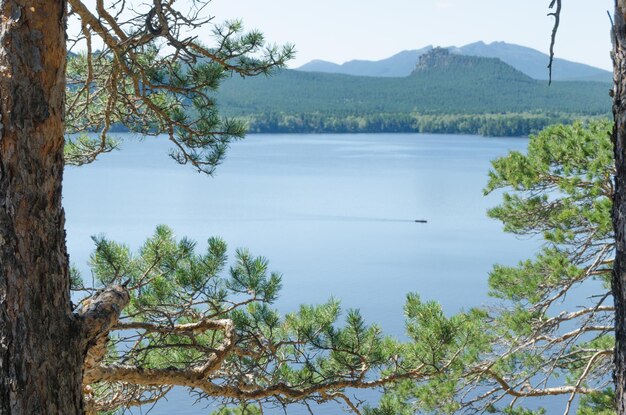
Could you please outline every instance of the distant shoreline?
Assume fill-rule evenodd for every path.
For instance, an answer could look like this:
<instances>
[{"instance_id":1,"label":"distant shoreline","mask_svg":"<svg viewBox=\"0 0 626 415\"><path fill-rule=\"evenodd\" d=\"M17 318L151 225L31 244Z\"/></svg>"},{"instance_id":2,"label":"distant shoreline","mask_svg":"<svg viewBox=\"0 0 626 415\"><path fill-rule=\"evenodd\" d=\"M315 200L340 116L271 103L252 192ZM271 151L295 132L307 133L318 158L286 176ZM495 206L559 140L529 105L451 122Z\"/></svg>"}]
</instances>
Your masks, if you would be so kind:
<instances>
[{"instance_id":1,"label":"distant shoreline","mask_svg":"<svg viewBox=\"0 0 626 415\"><path fill-rule=\"evenodd\" d=\"M490 137L525 137L537 133L552 124L570 124L577 120L586 120L609 117L609 115L530 113L510 113L508 114L458 114L436 115L404 114L383 114L342 116L327 114L264 114L245 117L249 125L248 134L342 134L375 133L417 133L478 135Z\"/></svg>"}]
</instances>

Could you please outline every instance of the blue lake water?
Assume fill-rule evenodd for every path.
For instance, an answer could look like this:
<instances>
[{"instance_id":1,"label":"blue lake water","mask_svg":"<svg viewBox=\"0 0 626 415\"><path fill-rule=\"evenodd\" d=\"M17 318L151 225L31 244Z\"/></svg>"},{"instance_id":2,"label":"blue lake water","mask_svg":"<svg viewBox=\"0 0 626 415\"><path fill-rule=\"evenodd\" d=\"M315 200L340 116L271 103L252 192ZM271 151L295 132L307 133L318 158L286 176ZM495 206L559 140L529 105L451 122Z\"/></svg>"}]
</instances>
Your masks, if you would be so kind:
<instances>
[{"instance_id":1,"label":"blue lake water","mask_svg":"<svg viewBox=\"0 0 626 415\"><path fill-rule=\"evenodd\" d=\"M169 147L166 139L147 139L142 142L124 135L123 150L103 157L91 166L66 169L64 192L70 258L89 283L87 259L94 246L89 236L102 233L137 249L158 224L167 224L180 236L192 237L203 248L208 237L216 235L226 240L231 250L242 246L269 259L271 269L283 273L283 291L275 307L284 313L296 310L300 303L320 303L332 296L341 300L343 308L360 308L367 321L379 323L389 335L403 336L402 308L406 292L419 292L424 299L438 299L448 314L487 302L487 274L494 263L513 264L532 255L538 243L502 233L501 224L486 217L486 209L499 203L499 195L482 196L491 160L512 150L525 150L528 139L422 134L254 135L234 144L213 178L196 173L191 167L178 165L167 156ZM149 413L153 414L205 414L210 412L180 389ZM327 414L340 413L339 407L322 408L314 413ZM429 221L425 224L415 223L415 218Z\"/></svg>"}]
</instances>

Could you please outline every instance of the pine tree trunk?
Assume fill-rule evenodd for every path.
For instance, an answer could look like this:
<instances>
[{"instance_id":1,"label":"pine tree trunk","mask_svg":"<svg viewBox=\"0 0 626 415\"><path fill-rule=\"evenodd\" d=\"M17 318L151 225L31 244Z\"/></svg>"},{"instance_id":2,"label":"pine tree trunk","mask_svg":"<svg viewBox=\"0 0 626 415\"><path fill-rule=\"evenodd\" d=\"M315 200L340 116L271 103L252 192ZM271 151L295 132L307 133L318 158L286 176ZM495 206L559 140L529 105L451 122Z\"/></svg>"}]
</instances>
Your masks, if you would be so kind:
<instances>
[{"instance_id":1,"label":"pine tree trunk","mask_svg":"<svg viewBox=\"0 0 626 415\"><path fill-rule=\"evenodd\" d=\"M83 405L81 389L82 353L79 344L78 326L71 312L67 255L65 245L64 214L61 205L61 190L63 167L65 70L66 54L65 35L66 3L62 0L0 0L0 203L0 414L81 414Z\"/></svg>"},{"instance_id":2,"label":"pine tree trunk","mask_svg":"<svg viewBox=\"0 0 626 415\"><path fill-rule=\"evenodd\" d=\"M615 335L616 339L614 376L616 395L617 415L626 415L626 21L625 17L626 5L624 0L615 0L615 6L613 36L614 49L613 56L614 71L613 110L615 123L613 133L616 169L613 214L613 221L616 240L616 250L614 267L612 279L612 288L616 310L615 323Z\"/></svg>"}]
</instances>

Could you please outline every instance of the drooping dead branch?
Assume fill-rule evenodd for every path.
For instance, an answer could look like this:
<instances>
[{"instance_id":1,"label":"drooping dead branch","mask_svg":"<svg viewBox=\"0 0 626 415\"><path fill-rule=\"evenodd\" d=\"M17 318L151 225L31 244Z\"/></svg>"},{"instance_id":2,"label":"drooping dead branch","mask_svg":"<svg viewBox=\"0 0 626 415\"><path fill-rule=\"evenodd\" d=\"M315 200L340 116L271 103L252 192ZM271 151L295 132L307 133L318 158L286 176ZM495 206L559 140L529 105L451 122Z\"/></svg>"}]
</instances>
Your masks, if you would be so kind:
<instances>
[{"instance_id":1,"label":"drooping dead branch","mask_svg":"<svg viewBox=\"0 0 626 415\"><path fill-rule=\"evenodd\" d=\"M562 4L562 0L552 0L549 6L550 9L552 9L556 6L555 11L548 13L548 16L554 17L554 23L553 28L551 33L551 37L549 55L549 62L547 67L549 71L549 86L552 81L553 66L554 60L554 49L556 41L556 37L560 23L561 12Z\"/></svg>"}]
</instances>

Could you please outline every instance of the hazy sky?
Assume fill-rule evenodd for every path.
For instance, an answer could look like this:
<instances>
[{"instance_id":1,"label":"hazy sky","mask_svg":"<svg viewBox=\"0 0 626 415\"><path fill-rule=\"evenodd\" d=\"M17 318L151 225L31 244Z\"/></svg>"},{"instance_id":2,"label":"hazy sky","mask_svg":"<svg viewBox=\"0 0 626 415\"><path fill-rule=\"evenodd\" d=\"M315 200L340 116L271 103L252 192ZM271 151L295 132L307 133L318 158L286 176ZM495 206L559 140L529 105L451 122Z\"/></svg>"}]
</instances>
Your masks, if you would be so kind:
<instances>
[{"instance_id":1,"label":"hazy sky","mask_svg":"<svg viewBox=\"0 0 626 415\"><path fill-rule=\"evenodd\" d=\"M549 0L308 0L213 0L208 11L219 20L241 18L247 28L261 29L270 41L278 43L293 42L298 52L290 67L297 67L313 59L322 59L340 63L353 59L376 60L390 56L402 50L417 49L430 44L438 46L458 46L481 40L486 42L501 41L523 45L547 52L553 19L547 16ZM563 0L563 15L555 52L558 57L589 64L607 69L611 69L608 9L613 9L613 0Z\"/></svg>"}]
</instances>

